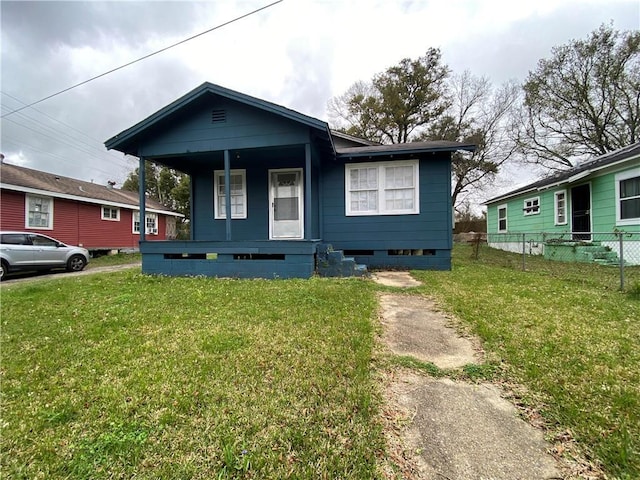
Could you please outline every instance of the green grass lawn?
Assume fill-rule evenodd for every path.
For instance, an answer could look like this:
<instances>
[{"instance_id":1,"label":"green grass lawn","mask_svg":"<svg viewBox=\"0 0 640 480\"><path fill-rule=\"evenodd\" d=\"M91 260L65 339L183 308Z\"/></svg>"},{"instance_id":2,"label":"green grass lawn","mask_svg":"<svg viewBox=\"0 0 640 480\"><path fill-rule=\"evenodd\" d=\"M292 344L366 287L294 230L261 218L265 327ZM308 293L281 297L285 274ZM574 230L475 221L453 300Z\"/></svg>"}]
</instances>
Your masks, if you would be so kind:
<instances>
[{"instance_id":1,"label":"green grass lawn","mask_svg":"<svg viewBox=\"0 0 640 480\"><path fill-rule=\"evenodd\" d=\"M380 421L378 371L398 365L436 375L444 373L403 357L387 363L375 354L378 290L394 291L367 281L327 279L265 281L151 277L133 271L6 285L1 291L1 473L7 479L161 478L180 479L240 478L377 478L385 450ZM611 271L599 266L540 263L532 271L522 272L517 256L485 249L475 261L466 245L455 248L453 272L412 272L425 284L409 292L432 296L482 338L492 365L465 370L467 378L492 377L526 386L528 394L522 400L540 409L553 433L570 431L585 455L601 464L611 478L640 478L640 299L610 286Z\"/></svg>"},{"instance_id":2,"label":"green grass lawn","mask_svg":"<svg viewBox=\"0 0 640 480\"><path fill-rule=\"evenodd\" d=\"M374 478L377 455L383 451L382 435L375 418L379 397L370 372L376 304L374 284L358 280L254 281L149 277L132 271L8 286L2 292L2 477L16 479L144 478L191 479L234 478Z\"/></svg>"},{"instance_id":3,"label":"green grass lawn","mask_svg":"<svg viewBox=\"0 0 640 480\"><path fill-rule=\"evenodd\" d=\"M521 272L520 256L485 248L480 253L478 260L472 259L471 247L456 246L453 272L413 272L424 283L419 292L436 297L443 306L462 320L483 340L485 349L503 364L505 379L523 384L531 394L526 401L539 406L552 431L563 432L569 430L585 454L599 462L610 476L628 479L640 478L640 297L616 290L616 268L592 265L552 262L530 259L532 271Z\"/></svg>"}]
</instances>

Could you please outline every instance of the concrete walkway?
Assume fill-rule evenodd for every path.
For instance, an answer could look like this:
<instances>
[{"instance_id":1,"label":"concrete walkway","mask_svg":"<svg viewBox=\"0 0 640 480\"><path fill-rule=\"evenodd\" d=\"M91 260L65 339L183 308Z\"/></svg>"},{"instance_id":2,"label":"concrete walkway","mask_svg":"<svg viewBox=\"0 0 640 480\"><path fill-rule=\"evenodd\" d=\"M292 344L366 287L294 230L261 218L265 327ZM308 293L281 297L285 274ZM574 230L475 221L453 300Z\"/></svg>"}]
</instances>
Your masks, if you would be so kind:
<instances>
[{"instance_id":1,"label":"concrete walkway","mask_svg":"<svg viewBox=\"0 0 640 480\"><path fill-rule=\"evenodd\" d=\"M556 460L547 451L551 446L544 441L542 433L523 420L514 406L502 397L500 389L492 384L475 384L432 377L401 369L390 378L386 391L387 402L385 416L388 420L387 437L391 445L402 451L391 454L400 465L404 478L444 480L543 480L563 478ZM381 294L381 306L384 344L395 354L412 356L424 362L431 362L443 369L452 369L483 362L478 340L461 336L451 319L439 312L432 301L420 296L394 294ZM399 287L415 287L417 282L406 272L379 272L374 275L374 280L383 284Z\"/></svg>"}]
</instances>

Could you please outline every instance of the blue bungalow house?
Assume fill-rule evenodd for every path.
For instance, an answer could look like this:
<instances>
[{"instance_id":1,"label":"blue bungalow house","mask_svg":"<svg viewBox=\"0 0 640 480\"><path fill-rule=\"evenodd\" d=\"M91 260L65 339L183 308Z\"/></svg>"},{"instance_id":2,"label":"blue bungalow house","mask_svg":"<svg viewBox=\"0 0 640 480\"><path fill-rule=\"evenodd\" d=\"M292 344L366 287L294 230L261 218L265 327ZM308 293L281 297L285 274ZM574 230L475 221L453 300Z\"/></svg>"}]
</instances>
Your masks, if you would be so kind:
<instances>
[{"instance_id":1,"label":"blue bungalow house","mask_svg":"<svg viewBox=\"0 0 640 480\"><path fill-rule=\"evenodd\" d=\"M184 172L191 177L191 239L187 241L148 241L142 231L140 241L143 272L151 274L273 278L310 277L315 273L331 276L361 275L367 268L450 269L452 241L451 172L451 152L458 150L473 150L474 145L443 141L381 145L332 131L325 122L269 102L209 83L205 83L147 118L105 142L107 148L140 157L140 182L144 182L145 159Z\"/></svg>"}]
</instances>

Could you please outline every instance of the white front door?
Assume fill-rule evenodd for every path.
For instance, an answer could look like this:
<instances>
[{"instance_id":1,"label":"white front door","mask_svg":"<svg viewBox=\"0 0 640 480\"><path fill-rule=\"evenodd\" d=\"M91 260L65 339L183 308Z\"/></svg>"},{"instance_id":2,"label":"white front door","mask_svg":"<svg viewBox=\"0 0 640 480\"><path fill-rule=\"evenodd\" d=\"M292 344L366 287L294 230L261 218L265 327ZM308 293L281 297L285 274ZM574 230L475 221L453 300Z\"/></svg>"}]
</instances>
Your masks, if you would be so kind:
<instances>
[{"instance_id":1,"label":"white front door","mask_svg":"<svg viewBox=\"0 0 640 480\"><path fill-rule=\"evenodd\" d=\"M303 228L303 208L302 169L292 169L288 170L269 170L270 186L270 239L301 239L304 237Z\"/></svg>"}]
</instances>

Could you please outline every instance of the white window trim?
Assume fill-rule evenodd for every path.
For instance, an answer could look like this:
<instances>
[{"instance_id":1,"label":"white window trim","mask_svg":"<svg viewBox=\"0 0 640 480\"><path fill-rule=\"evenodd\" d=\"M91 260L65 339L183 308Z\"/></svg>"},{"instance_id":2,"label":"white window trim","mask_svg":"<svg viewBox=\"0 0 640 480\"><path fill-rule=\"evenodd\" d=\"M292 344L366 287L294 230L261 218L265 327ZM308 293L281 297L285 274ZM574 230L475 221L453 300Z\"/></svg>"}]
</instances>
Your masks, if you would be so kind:
<instances>
[{"instance_id":1,"label":"white window trim","mask_svg":"<svg viewBox=\"0 0 640 480\"><path fill-rule=\"evenodd\" d=\"M35 230L53 230L54 214L54 198L49 196L41 195L35 195L25 194L25 228ZM39 226L33 226L29 225L29 210L30 198L41 198L50 200L49 221L47 227Z\"/></svg>"},{"instance_id":2,"label":"white window trim","mask_svg":"<svg viewBox=\"0 0 640 480\"><path fill-rule=\"evenodd\" d=\"M631 178L640 177L640 168L635 168L628 171L619 173L615 175L615 197L616 219L616 226L640 225L640 218L621 219L621 211L620 204L621 206L620 189L620 182Z\"/></svg>"},{"instance_id":3,"label":"white window trim","mask_svg":"<svg viewBox=\"0 0 640 480\"><path fill-rule=\"evenodd\" d=\"M537 197L533 197L525 199L524 198L523 205L523 210L524 216L527 216L536 215L540 213L540 198L539 196ZM537 207L531 206L533 207L527 207L527 206L528 201L530 203L537 202Z\"/></svg>"},{"instance_id":4,"label":"white window trim","mask_svg":"<svg viewBox=\"0 0 640 480\"><path fill-rule=\"evenodd\" d=\"M568 221L568 211L567 194L567 190L561 190L554 192L554 225L567 225ZM560 222L558 219L559 210L558 212L558 196L564 195L564 222Z\"/></svg>"},{"instance_id":5,"label":"white window trim","mask_svg":"<svg viewBox=\"0 0 640 480\"><path fill-rule=\"evenodd\" d=\"M390 215L411 215L420 213L420 201L419 186L420 180L418 160L406 160L402 161L376 162L345 164L345 216L367 216ZM414 186L414 208L410 210L388 210L384 209L385 176L384 172L386 167L401 167L403 166L409 166L413 167ZM352 211L350 197L350 171L353 169L362 169L365 168L378 168L378 184L377 188L378 194L378 207L376 211Z\"/></svg>"},{"instance_id":6,"label":"white window trim","mask_svg":"<svg viewBox=\"0 0 640 480\"><path fill-rule=\"evenodd\" d=\"M246 174L246 169L233 169L229 171L231 175L241 175L242 181L242 200L244 208L243 210L243 214L239 215L234 215L232 212L232 219L246 219L248 210L247 201ZM220 178L224 176L224 170L216 170L214 173L214 190L213 194L214 208L214 219L226 219L226 211L220 211L218 204L218 193L220 182Z\"/></svg>"},{"instance_id":7,"label":"white window trim","mask_svg":"<svg viewBox=\"0 0 640 480\"><path fill-rule=\"evenodd\" d=\"M120 208L107 205L101 205L100 212L101 210L101 218L102 220L111 221L120 221ZM106 208L107 208L111 211L116 211L116 218L109 217L105 217L104 212L105 207Z\"/></svg>"},{"instance_id":8,"label":"white window trim","mask_svg":"<svg viewBox=\"0 0 640 480\"><path fill-rule=\"evenodd\" d=\"M497 205L497 229L498 233L504 233L508 231L508 208L507 204ZM504 209L505 213L505 229L500 229L500 221L501 219L500 214L500 210L501 210Z\"/></svg>"},{"instance_id":9,"label":"white window trim","mask_svg":"<svg viewBox=\"0 0 640 480\"><path fill-rule=\"evenodd\" d=\"M145 234L148 235L158 235L158 214L154 213L145 213L145 221L144 223L146 231ZM140 222L140 211L134 211L132 217L132 234L140 234L140 229L136 230L135 226L137 217L139 226L143 222ZM155 219L155 228L151 229L146 229L146 219Z\"/></svg>"}]
</instances>

